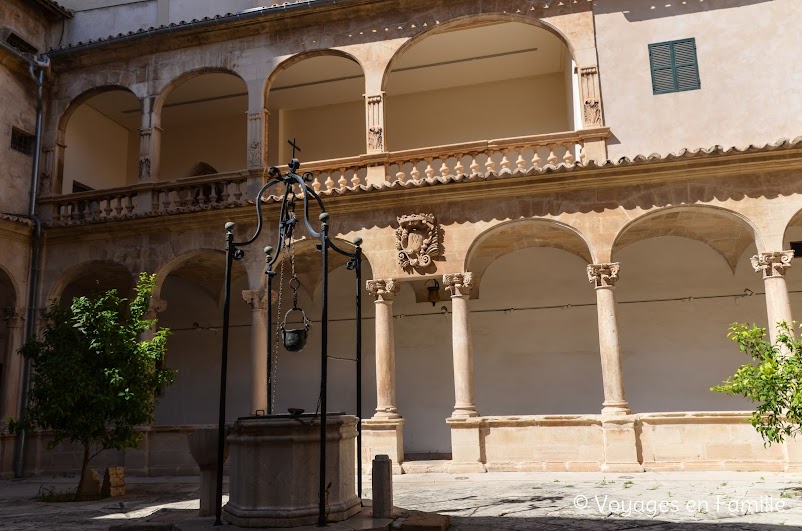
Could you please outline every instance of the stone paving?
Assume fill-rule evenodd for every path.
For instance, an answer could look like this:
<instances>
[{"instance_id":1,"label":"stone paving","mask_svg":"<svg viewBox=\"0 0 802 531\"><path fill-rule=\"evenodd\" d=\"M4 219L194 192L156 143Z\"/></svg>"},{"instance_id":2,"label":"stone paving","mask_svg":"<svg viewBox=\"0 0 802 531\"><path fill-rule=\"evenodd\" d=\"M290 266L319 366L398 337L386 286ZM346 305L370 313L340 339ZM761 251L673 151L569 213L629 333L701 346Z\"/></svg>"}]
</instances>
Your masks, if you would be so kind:
<instances>
[{"instance_id":1,"label":"stone paving","mask_svg":"<svg viewBox=\"0 0 802 531\"><path fill-rule=\"evenodd\" d=\"M640 474L583 473L498 473L457 475L441 474L411 474L394 477L395 506L405 509L450 515L453 531L583 530L587 529L617 531L643 528L652 531L724 531L739 530L762 531L802 529L802 475L772 473L651 472ZM127 494L123 497L83 503L45 503L34 499L41 486L63 491L75 486L78 478L41 477L0 481L0 529L27 530L101 530L128 522L177 522L193 519L198 507L198 477L127 478ZM365 497L370 498L370 478L365 478Z\"/></svg>"}]
</instances>

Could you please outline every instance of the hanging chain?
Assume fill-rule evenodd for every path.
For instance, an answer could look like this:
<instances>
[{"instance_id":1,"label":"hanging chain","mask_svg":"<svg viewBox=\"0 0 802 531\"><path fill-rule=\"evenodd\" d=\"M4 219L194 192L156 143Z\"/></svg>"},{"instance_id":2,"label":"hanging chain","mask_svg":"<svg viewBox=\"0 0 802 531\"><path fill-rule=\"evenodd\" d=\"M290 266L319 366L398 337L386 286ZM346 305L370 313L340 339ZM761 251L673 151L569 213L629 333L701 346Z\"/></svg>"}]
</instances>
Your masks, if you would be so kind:
<instances>
[{"instance_id":1,"label":"hanging chain","mask_svg":"<svg viewBox=\"0 0 802 531\"><path fill-rule=\"evenodd\" d=\"M282 259L280 270L279 287L277 310L276 315L276 331L274 335L273 361L272 366L272 396L270 397L271 401L271 412L275 415L275 403L277 390L278 364L279 335L281 332L281 314L282 308L284 269L285 264Z\"/></svg>"}]
</instances>

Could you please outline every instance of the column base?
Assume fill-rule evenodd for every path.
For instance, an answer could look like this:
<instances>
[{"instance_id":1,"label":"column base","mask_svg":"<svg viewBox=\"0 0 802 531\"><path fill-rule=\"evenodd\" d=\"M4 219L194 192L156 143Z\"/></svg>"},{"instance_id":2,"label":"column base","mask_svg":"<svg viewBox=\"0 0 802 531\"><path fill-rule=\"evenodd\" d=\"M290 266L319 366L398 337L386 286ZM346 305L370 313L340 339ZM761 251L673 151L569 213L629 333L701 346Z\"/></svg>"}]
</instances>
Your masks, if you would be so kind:
<instances>
[{"instance_id":1,"label":"column base","mask_svg":"<svg viewBox=\"0 0 802 531\"><path fill-rule=\"evenodd\" d=\"M362 456L363 470L371 470L373 458L377 455L387 455L391 461L393 474L399 475L404 473L400 465L404 462L403 435L403 425L406 420L400 417L394 418L374 417L370 419L366 419L361 422L362 432L362 443L363 449Z\"/></svg>"},{"instance_id":2,"label":"column base","mask_svg":"<svg viewBox=\"0 0 802 531\"><path fill-rule=\"evenodd\" d=\"M463 473L486 472L486 468L484 464L485 458L484 440L482 432L482 417L455 416L445 420L451 428L452 459L446 470L450 473Z\"/></svg>"},{"instance_id":3,"label":"column base","mask_svg":"<svg viewBox=\"0 0 802 531\"><path fill-rule=\"evenodd\" d=\"M635 431L635 416L627 415L605 416L603 413L602 420L604 455L604 461L601 466L602 472L644 472L644 469L638 458L637 445L637 439Z\"/></svg>"},{"instance_id":4,"label":"column base","mask_svg":"<svg viewBox=\"0 0 802 531\"><path fill-rule=\"evenodd\" d=\"M628 402L624 401L615 402L612 401L608 402L604 402L601 412L603 417L614 416L626 416L631 415L631 411L628 406Z\"/></svg>"}]
</instances>

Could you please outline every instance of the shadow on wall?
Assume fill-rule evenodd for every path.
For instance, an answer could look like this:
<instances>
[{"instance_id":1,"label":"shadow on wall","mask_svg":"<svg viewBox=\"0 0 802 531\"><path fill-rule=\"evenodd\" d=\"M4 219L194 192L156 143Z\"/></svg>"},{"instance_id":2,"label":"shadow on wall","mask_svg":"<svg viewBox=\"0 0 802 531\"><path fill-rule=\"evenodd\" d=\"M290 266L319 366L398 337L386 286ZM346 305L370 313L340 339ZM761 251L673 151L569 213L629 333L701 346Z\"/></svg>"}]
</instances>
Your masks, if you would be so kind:
<instances>
[{"instance_id":1,"label":"shadow on wall","mask_svg":"<svg viewBox=\"0 0 802 531\"><path fill-rule=\"evenodd\" d=\"M594 4L594 13L599 14L608 14L618 12L622 12L628 21L634 22L666 17L690 14L720 9L735 8L774 1L775 0L688 0L682 3L676 2L635 0L597 0Z\"/></svg>"}]
</instances>

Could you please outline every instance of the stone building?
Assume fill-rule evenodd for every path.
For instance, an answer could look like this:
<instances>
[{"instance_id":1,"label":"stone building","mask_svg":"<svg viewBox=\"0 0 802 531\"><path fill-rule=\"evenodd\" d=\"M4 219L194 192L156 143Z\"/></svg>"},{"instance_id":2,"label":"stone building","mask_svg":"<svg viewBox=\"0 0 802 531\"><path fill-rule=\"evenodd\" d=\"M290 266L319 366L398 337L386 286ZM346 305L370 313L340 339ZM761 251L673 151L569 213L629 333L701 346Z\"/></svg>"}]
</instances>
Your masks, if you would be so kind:
<instances>
[{"instance_id":1,"label":"stone building","mask_svg":"<svg viewBox=\"0 0 802 531\"><path fill-rule=\"evenodd\" d=\"M0 4L0 179L0 291L3 418L19 414L25 367L16 351L50 300L67 300L98 285L129 293L138 271L158 274L152 311L172 330L167 363L178 371L140 448L101 457L139 474L193 473L184 438L196 426L216 422L225 222L236 221L238 238L255 230L254 199L269 166L288 163L293 137L332 218L332 232L342 242L364 239L364 460L379 452L391 455L396 472L514 470L800 470L801 442L765 447L747 421L750 403L709 391L746 360L725 336L730 322L755 322L770 329L802 311L802 268L793 267L793 243L802 239L802 139L802 100L797 95L802 76L795 64L802 4L796 0L693 0L667 3L638 0L340 0L291 1L262 7L260 0L7 0ZM228 418L292 407L315 411L320 374L316 348L277 355L275 396L267 397L265 378L265 291L262 246L274 243L277 209L268 201L265 236L235 265L232 325ZM354 411L352 274L341 261L332 267L329 409ZM316 345L320 279L314 246L302 239L295 247L301 286L300 302L313 317L310 345ZM24 443L25 474L73 468L74 448L45 451L47 433L34 433ZM4 434L0 454L3 475L13 474L15 440ZM42 73L43 127L37 141L37 78ZM275 303L290 307L287 289Z\"/></svg>"}]
</instances>

